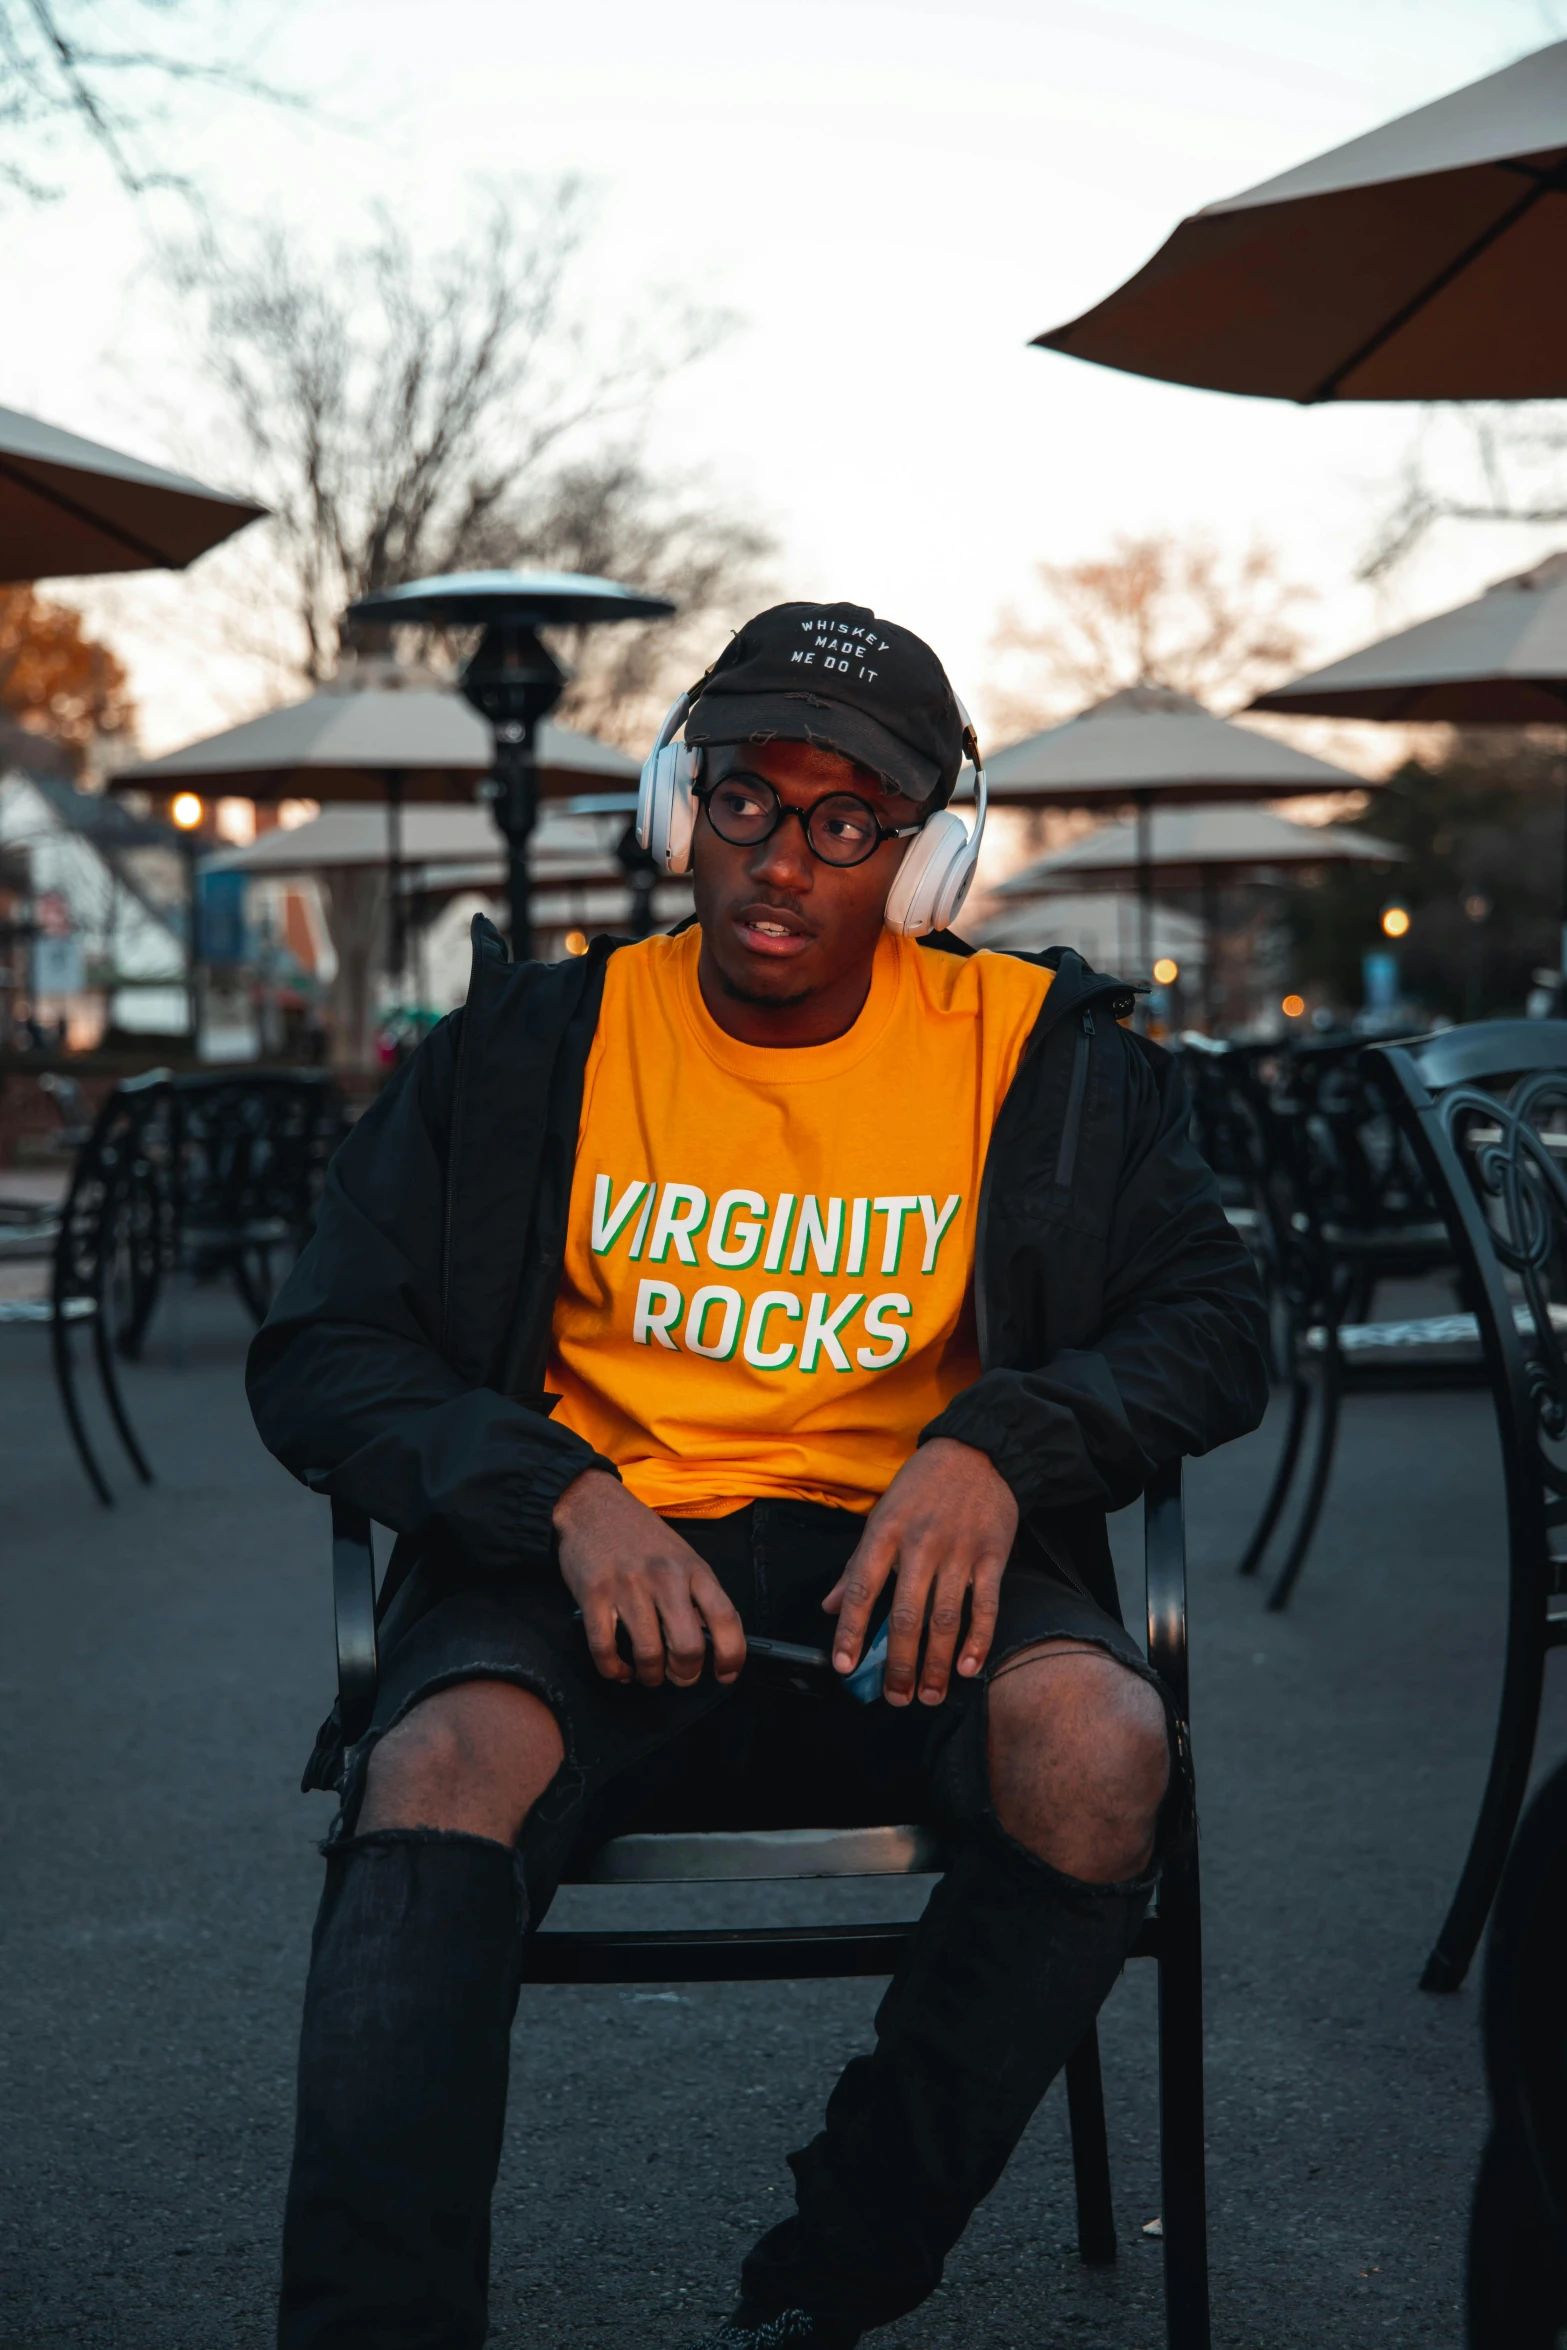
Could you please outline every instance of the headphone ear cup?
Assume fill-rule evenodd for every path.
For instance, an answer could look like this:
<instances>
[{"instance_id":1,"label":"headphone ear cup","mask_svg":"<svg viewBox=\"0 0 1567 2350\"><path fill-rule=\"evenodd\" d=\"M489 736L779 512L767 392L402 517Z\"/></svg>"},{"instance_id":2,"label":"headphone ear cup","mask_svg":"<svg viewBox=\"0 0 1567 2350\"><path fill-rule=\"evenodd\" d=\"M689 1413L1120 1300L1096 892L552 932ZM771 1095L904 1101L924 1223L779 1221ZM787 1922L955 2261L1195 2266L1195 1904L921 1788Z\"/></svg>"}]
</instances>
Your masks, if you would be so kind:
<instances>
[{"instance_id":1,"label":"headphone ear cup","mask_svg":"<svg viewBox=\"0 0 1567 2350\"><path fill-rule=\"evenodd\" d=\"M948 927L960 909L970 885L977 859L967 828L958 816L945 808L934 814L911 840L889 895L884 918L887 927L902 935L915 936Z\"/></svg>"},{"instance_id":2,"label":"headphone ear cup","mask_svg":"<svg viewBox=\"0 0 1567 2350\"><path fill-rule=\"evenodd\" d=\"M691 789L700 772L701 750L681 743L669 746L663 756L668 762L668 779L660 862L670 875L683 874L689 870L696 811Z\"/></svg>"},{"instance_id":3,"label":"headphone ear cup","mask_svg":"<svg viewBox=\"0 0 1567 2350\"><path fill-rule=\"evenodd\" d=\"M678 742L662 744L650 754L641 772L636 823L637 839L665 873L678 874L687 871L695 816L691 787L700 770L701 750Z\"/></svg>"}]
</instances>

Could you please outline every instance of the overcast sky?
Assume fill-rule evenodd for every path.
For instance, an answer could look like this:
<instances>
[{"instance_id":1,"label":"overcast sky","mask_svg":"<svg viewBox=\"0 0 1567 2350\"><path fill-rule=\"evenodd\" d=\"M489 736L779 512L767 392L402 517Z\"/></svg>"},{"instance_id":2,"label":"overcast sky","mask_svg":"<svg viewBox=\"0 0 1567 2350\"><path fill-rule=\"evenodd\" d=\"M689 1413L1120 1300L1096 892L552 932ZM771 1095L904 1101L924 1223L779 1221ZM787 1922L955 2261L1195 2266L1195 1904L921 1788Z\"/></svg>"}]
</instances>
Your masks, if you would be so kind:
<instances>
[{"instance_id":1,"label":"overcast sky","mask_svg":"<svg viewBox=\"0 0 1567 2350\"><path fill-rule=\"evenodd\" d=\"M1318 594L1310 625L1323 657L1469 593L1541 548L1527 533L1451 529L1387 592L1356 589L1351 571L1417 422L1407 409L1295 408L1144 383L1026 348L1030 336L1092 304L1145 259L1179 218L1567 33L1548 0L970 0L569 0L296 0L276 17L263 66L322 103L310 123L213 97L181 116L178 159L231 215L266 215L329 247L378 198L434 244L472 216L475 175L581 171L596 187L598 218L583 285L607 318L667 286L734 310L744 323L724 348L667 390L652 425L652 445L675 465L704 465L727 497L758 512L781 537L786 592L854 597L928 634L971 699L982 693L998 608L1026 592L1032 563L1099 553L1118 531L1198 528L1237 546L1261 534ZM98 164L83 160L62 203L0 212L0 402L177 463L207 454L193 355L146 269L144 226ZM189 617L194 579L90 593L133 661L148 749L162 749L256 705L259 678L214 654Z\"/></svg>"}]
</instances>

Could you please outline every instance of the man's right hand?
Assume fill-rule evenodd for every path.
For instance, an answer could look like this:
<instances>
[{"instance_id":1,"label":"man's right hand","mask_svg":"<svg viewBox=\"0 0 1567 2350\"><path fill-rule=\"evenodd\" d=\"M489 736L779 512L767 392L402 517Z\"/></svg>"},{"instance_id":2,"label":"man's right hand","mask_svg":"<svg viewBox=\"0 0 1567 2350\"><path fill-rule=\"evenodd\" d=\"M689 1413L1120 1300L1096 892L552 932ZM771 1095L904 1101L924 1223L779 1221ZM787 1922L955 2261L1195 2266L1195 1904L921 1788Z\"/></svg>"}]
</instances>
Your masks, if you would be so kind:
<instances>
[{"instance_id":1,"label":"man's right hand","mask_svg":"<svg viewBox=\"0 0 1567 2350\"><path fill-rule=\"evenodd\" d=\"M562 1492L554 1508L562 1577L581 1607L590 1650L601 1676L624 1684L634 1677L646 1686L691 1686L700 1678L706 1659L703 1625L711 1635L715 1673L720 1683L734 1682L746 1662L746 1642L740 1617L709 1567L693 1549L611 1475L589 1469ZM618 1651L616 1633L624 1624L636 1659L633 1668Z\"/></svg>"}]
</instances>

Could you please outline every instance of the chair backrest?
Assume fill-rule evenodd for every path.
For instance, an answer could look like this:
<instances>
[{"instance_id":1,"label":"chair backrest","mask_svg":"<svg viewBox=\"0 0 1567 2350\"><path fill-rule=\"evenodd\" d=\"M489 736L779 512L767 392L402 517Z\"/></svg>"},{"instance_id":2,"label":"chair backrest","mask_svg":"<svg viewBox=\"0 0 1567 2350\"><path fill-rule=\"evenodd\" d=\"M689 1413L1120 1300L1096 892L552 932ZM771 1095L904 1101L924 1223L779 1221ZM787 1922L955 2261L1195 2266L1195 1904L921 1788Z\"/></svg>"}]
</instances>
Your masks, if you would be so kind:
<instances>
[{"instance_id":1,"label":"chair backrest","mask_svg":"<svg viewBox=\"0 0 1567 2350\"><path fill-rule=\"evenodd\" d=\"M1469 1303L1478 1317L1502 1441L1510 1512L1529 1521L1537 1538L1567 1503L1567 1023L1502 1020L1461 1028L1418 1042L1369 1048L1365 1057L1389 1091L1448 1229Z\"/></svg>"},{"instance_id":2,"label":"chair backrest","mask_svg":"<svg viewBox=\"0 0 1567 2350\"><path fill-rule=\"evenodd\" d=\"M1418 1163L1394 1116L1386 1087L1358 1041L1297 1044L1280 1058L1278 1086L1273 1098L1282 1155L1299 1192L1298 1206L1316 1227L1365 1238L1437 1221L1437 1207Z\"/></svg>"},{"instance_id":3,"label":"chair backrest","mask_svg":"<svg viewBox=\"0 0 1567 2350\"><path fill-rule=\"evenodd\" d=\"M302 1242L313 1224L326 1166L343 1128L340 1095L325 1072L236 1071L180 1077L173 1083L175 1213L182 1236L205 1235L223 1242L264 1230Z\"/></svg>"},{"instance_id":4,"label":"chair backrest","mask_svg":"<svg viewBox=\"0 0 1567 2350\"><path fill-rule=\"evenodd\" d=\"M167 1192L171 1079L168 1070L155 1070L117 1085L104 1101L75 1162L54 1255L54 1295L57 1309L70 1300L102 1297L111 1261L118 1251L126 1260L133 1297L143 1276L155 1281L163 1240L160 1205Z\"/></svg>"}]
</instances>

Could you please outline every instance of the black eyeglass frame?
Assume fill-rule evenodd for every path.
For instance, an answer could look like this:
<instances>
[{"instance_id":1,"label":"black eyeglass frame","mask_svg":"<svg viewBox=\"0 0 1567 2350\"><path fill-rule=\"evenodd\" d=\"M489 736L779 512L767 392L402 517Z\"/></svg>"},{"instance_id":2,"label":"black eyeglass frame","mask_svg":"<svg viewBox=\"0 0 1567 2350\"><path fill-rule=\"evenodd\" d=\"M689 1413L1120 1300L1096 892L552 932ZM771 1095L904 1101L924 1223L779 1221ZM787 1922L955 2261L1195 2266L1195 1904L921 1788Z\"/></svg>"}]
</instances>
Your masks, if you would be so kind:
<instances>
[{"instance_id":1,"label":"black eyeglass frame","mask_svg":"<svg viewBox=\"0 0 1567 2350\"><path fill-rule=\"evenodd\" d=\"M907 838L923 829L931 811L907 826L887 826L869 801L858 794L847 790L830 794L807 808L786 801L770 779L739 767L717 778L692 786L692 794L705 813L717 836L731 846L754 848L773 837L786 815L798 818L808 850L817 860L836 870L852 870L871 860L884 841ZM772 821L750 841L732 841L715 822L709 804L713 791L740 782L771 795L773 803ZM845 800L864 812L877 835L862 855L846 860L827 857L812 838L810 825L819 811Z\"/></svg>"}]
</instances>

